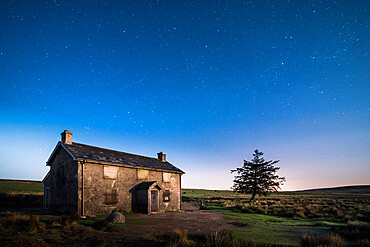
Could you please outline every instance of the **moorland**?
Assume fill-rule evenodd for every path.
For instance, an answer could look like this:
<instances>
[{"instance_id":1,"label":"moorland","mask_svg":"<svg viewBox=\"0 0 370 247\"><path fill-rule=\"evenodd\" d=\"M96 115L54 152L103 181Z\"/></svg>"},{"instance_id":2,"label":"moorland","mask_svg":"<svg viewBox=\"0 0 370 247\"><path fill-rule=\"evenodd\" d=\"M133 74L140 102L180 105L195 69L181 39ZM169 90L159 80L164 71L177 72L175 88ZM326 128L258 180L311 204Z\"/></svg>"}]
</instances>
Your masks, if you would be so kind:
<instances>
[{"instance_id":1,"label":"moorland","mask_svg":"<svg viewBox=\"0 0 370 247\"><path fill-rule=\"evenodd\" d=\"M254 202L249 202L250 196L229 191L214 190L182 189L183 205L183 212L167 212L163 215L146 215L129 212L123 212L127 218L125 223L109 223L105 220L106 214L82 219L76 215L52 215L42 210L42 186L41 182L0 180L0 246L58 246L62 245L75 246L370 246L370 193L365 189L355 193L347 192L336 193L332 189L330 193L321 191L317 193L312 191L300 192L285 192L273 193L266 197L258 197Z\"/></svg>"}]
</instances>

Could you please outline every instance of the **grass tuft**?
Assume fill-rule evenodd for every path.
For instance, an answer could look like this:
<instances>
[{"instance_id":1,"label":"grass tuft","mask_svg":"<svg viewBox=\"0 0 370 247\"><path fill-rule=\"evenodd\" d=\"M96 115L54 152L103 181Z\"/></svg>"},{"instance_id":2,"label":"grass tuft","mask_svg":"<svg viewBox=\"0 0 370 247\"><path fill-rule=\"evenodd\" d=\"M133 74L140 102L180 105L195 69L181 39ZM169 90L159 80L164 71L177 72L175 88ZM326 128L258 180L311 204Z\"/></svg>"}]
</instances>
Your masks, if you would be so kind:
<instances>
[{"instance_id":1,"label":"grass tuft","mask_svg":"<svg viewBox=\"0 0 370 247\"><path fill-rule=\"evenodd\" d=\"M344 241L340 236L336 235L325 235L321 236L317 235L304 234L301 238L300 246L303 247L343 247L344 245Z\"/></svg>"},{"instance_id":2,"label":"grass tuft","mask_svg":"<svg viewBox=\"0 0 370 247\"><path fill-rule=\"evenodd\" d=\"M19 213L7 213L4 224L5 230L11 232L11 233L20 232L28 233L33 234L37 232L41 229L39 218L39 216L25 214Z\"/></svg>"},{"instance_id":3,"label":"grass tuft","mask_svg":"<svg viewBox=\"0 0 370 247\"><path fill-rule=\"evenodd\" d=\"M61 224L65 227L69 227L73 225L76 225L80 219L80 216L77 214L70 214L72 215L63 216L61 219Z\"/></svg>"},{"instance_id":4,"label":"grass tuft","mask_svg":"<svg viewBox=\"0 0 370 247\"><path fill-rule=\"evenodd\" d=\"M237 239L235 235L232 231L228 230L220 230L222 231L217 231L209 235L208 236L206 246L209 247L254 247L256 246L256 242L252 240L245 239L241 240Z\"/></svg>"},{"instance_id":5,"label":"grass tuft","mask_svg":"<svg viewBox=\"0 0 370 247\"><path fill-rule=\"evenodd\" d=\"M170 236L170 241L168 245L170 247L185 247L190 246L194 244L194 242L188 239L188 231L186 230L174 229L176 230L173 230Z\"/></svg>"}]
</instances>

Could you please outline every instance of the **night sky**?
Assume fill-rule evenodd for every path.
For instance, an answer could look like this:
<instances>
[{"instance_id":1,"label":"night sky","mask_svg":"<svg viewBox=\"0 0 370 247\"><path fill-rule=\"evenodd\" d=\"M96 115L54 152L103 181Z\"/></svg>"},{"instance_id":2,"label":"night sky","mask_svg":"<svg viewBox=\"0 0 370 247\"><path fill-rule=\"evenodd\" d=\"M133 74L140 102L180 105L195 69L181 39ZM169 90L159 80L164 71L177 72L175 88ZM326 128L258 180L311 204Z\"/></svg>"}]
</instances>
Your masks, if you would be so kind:
<instances>
[{"instance_id":1,"label":"night sky","mask_svg":"<svg viewBox=\"0 0 370 247\"><path fill-rule=\"evenodd\" d=\"M230 189L233 177L229 170L242 166L244 159L251 159L254 148L263 151L266 159L279 159L280 175L287 178L285 190L357 184L370 184L370 79L369 41L370 1L111 1L3 1L0 5L0 178L31 179L41 180L48 171L45 163L65 128L73 132L73 141L153 157L160 151L166 152L168 160L186 172L183 178L183 188L198 188Z\"/></svg>"}]
</instances>

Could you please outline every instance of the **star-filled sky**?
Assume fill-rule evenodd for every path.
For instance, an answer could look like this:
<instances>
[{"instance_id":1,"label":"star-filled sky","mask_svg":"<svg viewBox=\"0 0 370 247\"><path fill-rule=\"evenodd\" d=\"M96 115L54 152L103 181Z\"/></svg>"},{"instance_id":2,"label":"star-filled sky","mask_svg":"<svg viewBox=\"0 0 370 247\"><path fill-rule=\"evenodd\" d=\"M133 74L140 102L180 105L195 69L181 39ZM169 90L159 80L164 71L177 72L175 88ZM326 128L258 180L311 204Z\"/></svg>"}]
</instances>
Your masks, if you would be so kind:
<instances>
[{"instance_id":1,"label":"star-filled sky","mask_svg":"<svg viewBox=\"0 0 370 247\"><path fill-rule=\"evenodd\" d=\"M183 188L231 189L233 176L230 170L243 165L243 159L251 159L254 149L263 150L266 159L280 160L280 175L288 179L282 189L287 190L356 184L370 184L370 118L369 1L296 1L292 0L272 1L56 1L0 1L0 178L29 179L41 180L48 171L45 163L60 137L60 133L66 128L74 133L72 141L154 157L158 151L166 152L168 161L184 170Z\"/></svg>"}]
</instances>

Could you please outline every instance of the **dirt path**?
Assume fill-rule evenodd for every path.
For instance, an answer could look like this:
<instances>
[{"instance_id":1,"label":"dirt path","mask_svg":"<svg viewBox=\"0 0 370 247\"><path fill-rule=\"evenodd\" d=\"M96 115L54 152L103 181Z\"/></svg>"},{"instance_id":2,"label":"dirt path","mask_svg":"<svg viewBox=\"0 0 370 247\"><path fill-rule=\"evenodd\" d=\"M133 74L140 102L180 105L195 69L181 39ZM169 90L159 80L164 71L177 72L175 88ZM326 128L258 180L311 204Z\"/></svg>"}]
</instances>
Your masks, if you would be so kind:
<instances>
[{"instance_id":1,"label":"dirt path","mask_svg":"<svg viewBox=\"0 0 370 247\"><path fill-rule=\"evenodd\" d=\"M145 224L131 226L120 228L118 234L122 237L130 238L145 237L149 235L160 235L170 233L176 229L187 230L189 234L195 234L208 233L223 229L234 228L238 226L230 221L225 219L221 213L209 210L197 210L197 208L189 204L184 203L183 212L168 212L164 214L152 215L134 214L126 216L127 222L133 221L145 221Z\"/></svg>"},{"instance_id":2,"label":"dirt path","mask_svg":"<svg viewBox=\"0 0 370 247\"><path fill-rule=\"evenodd\" d=\"M222 214L218 212L209 210L198 210L197 207L187 202L183 204L183 212L169 212L157 215L133 214L126 215L126 224L122 225L116 225L106 231L99 231L92 228L77 224L69 227L65 227L46 229L35 235L22 234L8 235L0 236L0 246L73 246L126 246L140 247L143 246L163 246L164 244L153 239L152 236L157 236L171 233L174 229L187 230L189 234L207 234L218 230L241 227L231 221L224 218ZM54 222L58 222L61 216L49 215L40 215L44 221Z\"/></svg>"}]
</instances>

